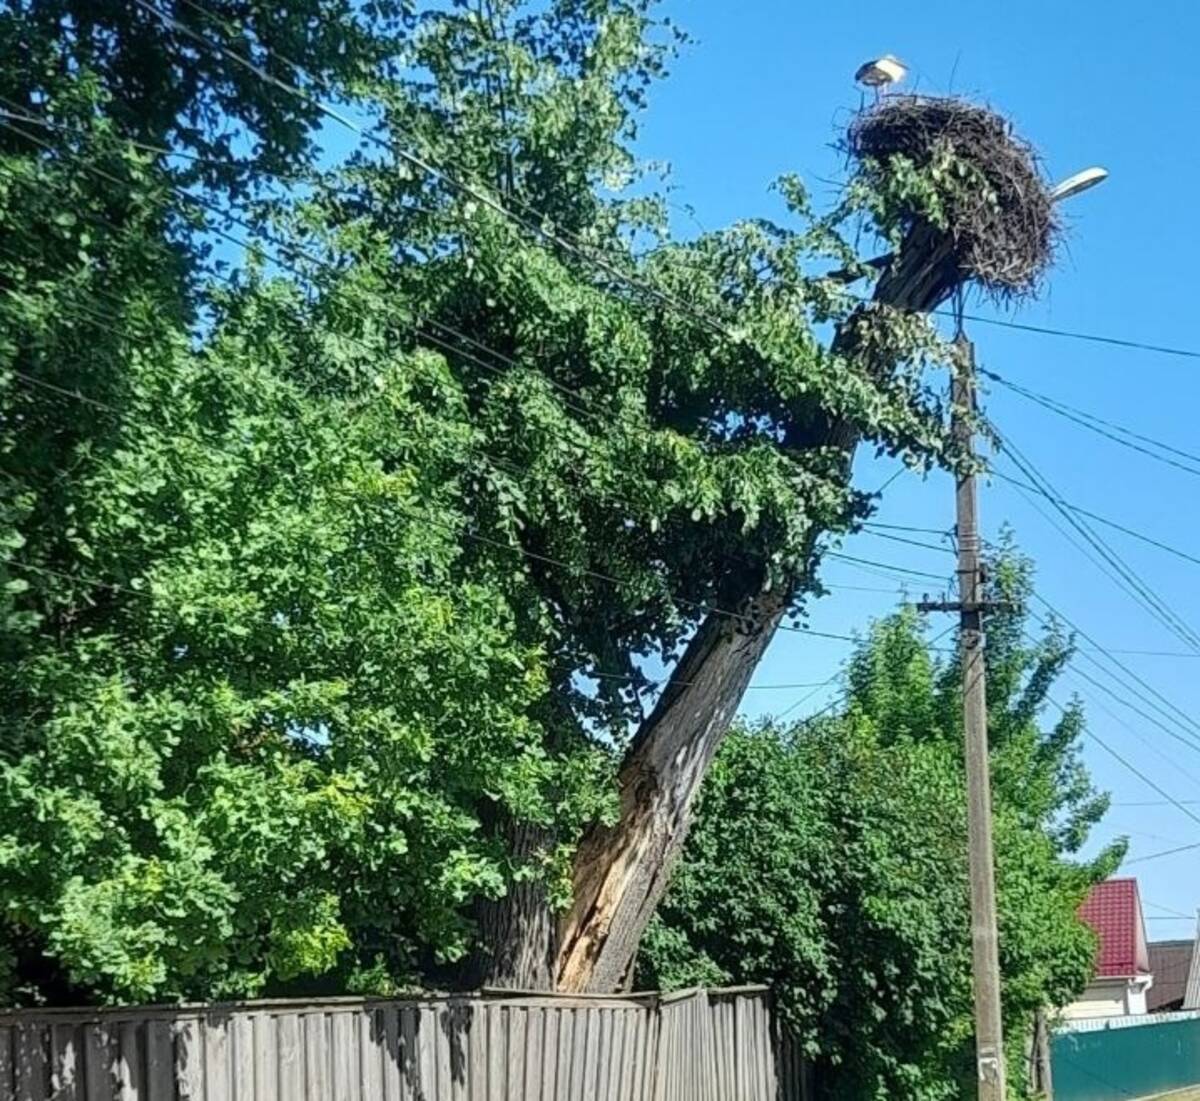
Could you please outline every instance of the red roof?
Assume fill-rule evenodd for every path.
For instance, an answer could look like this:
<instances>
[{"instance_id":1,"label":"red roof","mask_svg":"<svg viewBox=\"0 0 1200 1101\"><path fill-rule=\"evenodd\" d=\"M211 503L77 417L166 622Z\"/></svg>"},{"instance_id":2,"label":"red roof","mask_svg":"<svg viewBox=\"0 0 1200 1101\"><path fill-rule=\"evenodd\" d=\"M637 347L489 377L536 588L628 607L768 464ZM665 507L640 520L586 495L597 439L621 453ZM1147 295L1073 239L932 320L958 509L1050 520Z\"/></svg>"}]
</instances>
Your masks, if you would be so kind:
<instances>
[{"instance_id":1,"label":"red roof","mask_svg":"<svg viewBox=\"0 0 1200 1101\"><path fill-rule=\"evenodd\" d=\"M1094 929L1099 939L1095 976L1102 978L1124 978L1150 973L1149 960L1142 912L1136 878L1109 879L1095 885L1080 908L1079 916Z\"/></svg>"}]
</instances>

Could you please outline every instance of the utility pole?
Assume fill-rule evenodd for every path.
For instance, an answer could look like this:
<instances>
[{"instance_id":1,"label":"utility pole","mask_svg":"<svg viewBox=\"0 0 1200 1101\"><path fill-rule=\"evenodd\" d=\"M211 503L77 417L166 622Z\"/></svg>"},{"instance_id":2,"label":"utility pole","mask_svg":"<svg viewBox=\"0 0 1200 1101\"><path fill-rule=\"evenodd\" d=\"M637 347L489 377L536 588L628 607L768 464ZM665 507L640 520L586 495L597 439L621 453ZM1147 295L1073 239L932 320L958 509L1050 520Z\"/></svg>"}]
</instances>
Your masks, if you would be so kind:
<instances>
[{"instance_id":1,"label":"utility pole","mask_svg":"<svg viewBox=\"0 0 1200 1101\"><path fill-rule=\"evenodd\" d=\"M922 611L958 611L960 618L960 643L962 664L974 1002L979 1101L1004 1101L1006 1095L1002 1029L987 723L986 684L982 617L986 609L980 554L977 484L973 469L957 475L956 492L959 598L957 602L923 602L917 606ZM960 332L955 341L955 362L952 389L952 433L961 455L970 463L975 457L972 417L975 407L975 369L973 344Z\"/></svg>"}]
</instances>

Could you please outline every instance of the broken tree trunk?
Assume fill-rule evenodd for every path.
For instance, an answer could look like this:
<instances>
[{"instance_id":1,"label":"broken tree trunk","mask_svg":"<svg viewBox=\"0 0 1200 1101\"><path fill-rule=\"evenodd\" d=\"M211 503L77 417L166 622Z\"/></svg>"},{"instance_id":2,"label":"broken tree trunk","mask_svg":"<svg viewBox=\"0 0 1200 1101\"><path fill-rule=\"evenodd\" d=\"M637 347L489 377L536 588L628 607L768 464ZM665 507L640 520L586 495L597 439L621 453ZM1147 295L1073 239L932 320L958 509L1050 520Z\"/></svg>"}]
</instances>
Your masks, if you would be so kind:
<instances>
[{"instance_id":1,"label":"broken tree trunk","mask_svg":"<svg viewBox=\"0 0 1200 1101\"><path fill-rule=\"evenodd\" d=\"M760 594L757 578L747 577L736 618L711 613L699 628L673 672L662 699L639 731L620 769L621 802L618 822L612 827L594 826L582 840L575 862L573 902L559 927L556 987L569 992L605 992L619 989L630 977L640 938L662 895L690 825L693 804L706 771L729 726L754 671L792 601L795 588ZM953 260L953 242L925 225L914 228L875 288L874 302L908 311L928 312L946 299L963 279ZM852 426L834 422L820 443L844 451L847 473L858 437ZM842 351L852 355L848 328L837 337ZM875 364L864 369L890 371L892 364Z\"/></svg>"}]
</instances>

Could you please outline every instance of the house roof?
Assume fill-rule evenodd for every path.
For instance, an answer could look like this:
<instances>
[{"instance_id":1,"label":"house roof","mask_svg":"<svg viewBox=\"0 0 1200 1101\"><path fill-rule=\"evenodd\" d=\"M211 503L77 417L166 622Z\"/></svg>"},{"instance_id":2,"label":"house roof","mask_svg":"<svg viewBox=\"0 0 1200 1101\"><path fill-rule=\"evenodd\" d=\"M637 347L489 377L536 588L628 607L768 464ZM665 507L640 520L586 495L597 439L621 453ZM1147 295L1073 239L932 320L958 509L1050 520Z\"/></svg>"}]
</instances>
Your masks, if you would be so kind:
<instances>
[{"instance_id":1,"label":"house roof","mask_svg":"<svg viewBox=\"0 0 1200 1101\"><path fill-rule=\"evenodd\" d=\"M1179 1008L1183 1002L1193 955L1194 939L1150 942L1148 946L1150 968L1154 977L1154 982L1147 995L1147 1009L1152 1012L1169 1008Z\"/></svg>"},{"instance_id":2,"label":"house roof","mask_svg":"<svg viewBox=\"0 0 1200 1101\"><path fill-rule=\"evenodd\" d=\"M1127 978L1151 972L1137 881L1132 878L1117 878L1107 880L1095 885L1080 908L1080 917L1092 927L1099 939L1096 967L1096 978Z\"/></svg>"}]
</instances>

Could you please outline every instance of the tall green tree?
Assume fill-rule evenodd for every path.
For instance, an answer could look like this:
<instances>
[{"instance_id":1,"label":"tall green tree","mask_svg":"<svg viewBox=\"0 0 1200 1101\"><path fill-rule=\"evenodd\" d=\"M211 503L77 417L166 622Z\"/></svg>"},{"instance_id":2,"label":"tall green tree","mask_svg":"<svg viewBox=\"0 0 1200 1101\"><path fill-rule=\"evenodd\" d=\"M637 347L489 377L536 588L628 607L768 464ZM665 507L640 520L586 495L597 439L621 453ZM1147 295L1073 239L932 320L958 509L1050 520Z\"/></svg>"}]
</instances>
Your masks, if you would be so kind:
<instances>
[{"instance_id":1,"label":"tall green tree","mask_svg":"<svg viewBox=\"0 0 1200 1101\"><path fill-rule=\"evenodd\" d=\"M18 5L0 17L4 97L32 119L3 130L0 271L0 534L4 556L0 913L17 983L31 997L149 997L271 990L304 981L378 990L427 975L459 982L473 931L484 950L472 976L535 985L609 989L623 980L689 824L693 799L760 654L814 585L819 533L846 529L871 503L849 485L848 456L860 439L915 465L947 458L940 402L925 373L939 346L919 315L966 276L930 261L920 179L881 190L877 164L838 210L818 216L796 179L781 182L781 223L746 222L683 244L669 239L663 205L629 151L649 86L664 74L678 39L650 0L458 0L446 5L174 3ZM333 100L365 131L358 148L330 168L317 147L333 131L316 98ZM840 230L860 214L897 248L883 269L863 266ZM878 274L873 308L846 292L846 274ZM648 714L656 666L673 672ZM228 232L252 242L247 257L230 252Z\"/></svg>"},{"instance_id":2,"label":"tall green tree","mask_svg":"<svg viewBox=\"0 0 1200 1101\"><path fill-rule=\"evenodd\" d=\"M970 938L960 681L957 659L944 657L913 613L901 612L876 624L848 665L845 704L828 717L786 728L770 725L740 729L725 742L703 790L700 809L675 878L648 934L641 958L642 981L670 986L702 982L769 982L814 1065L821 1096L930 1099L959 1097L973 1074ZM1003 999L1014 1081L1021 1081L1023 1046L1036 1010L1069 1002L1090 978L1095 940L1075 914L1089 886L1111 872L1123 849L1116 845L1089 862L1076 853L1108 805L1092 786L1078 754L1084 718L1077 702L1048 724L1040 717L1072 643L1055 629L1032 639L1024 610L989 616L989 728L993 777ZM1029 593L1029 564L1012 555L996 564L994 583L1005 599L1020 602Z\"/></svg>"}]
</instances>

